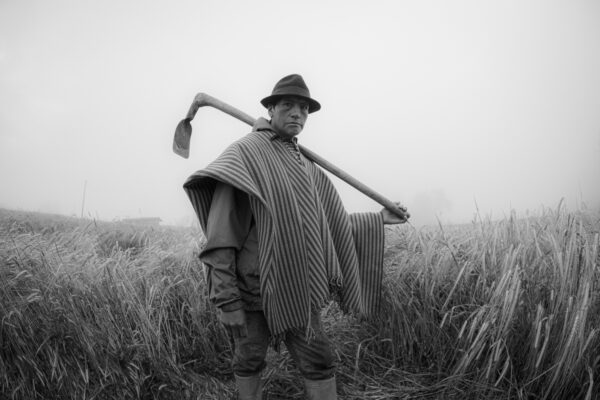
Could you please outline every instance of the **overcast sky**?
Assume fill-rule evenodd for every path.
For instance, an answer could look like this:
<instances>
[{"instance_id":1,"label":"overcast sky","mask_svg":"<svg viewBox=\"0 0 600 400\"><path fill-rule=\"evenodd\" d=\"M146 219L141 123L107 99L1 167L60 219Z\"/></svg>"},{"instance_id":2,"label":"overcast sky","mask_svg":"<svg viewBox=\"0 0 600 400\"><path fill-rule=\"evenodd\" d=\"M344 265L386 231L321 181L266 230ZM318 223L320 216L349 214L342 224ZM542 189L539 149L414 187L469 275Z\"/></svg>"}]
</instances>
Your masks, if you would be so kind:
<instances>
[{"instance_id":1,"label":"overcast sky","mask_svg":"<svg viewBox=\"0 0 600 400\"><path fill-rule=\"evenodd\" d=\"M219 155L229 143L250 131L246 125L213 109L201 109L194 121L190 159L178 158L171 150L174 129L197 92L206 92L255 116L267 116L259 101L270 93L276 81L289 73L301 73L322 110L310 116L300 142L390 199L403 202L410 210L415 224L469 222L478 207L481 215L501 218L513 209L520 215L556 205L564 197L569 208L600 205L600 2L595 0L409 1L184 1L0 0L0 207L80 216L85 182L87 182L84 215L107 220L126 217L159 216L167 223L189 223L194 214L181 186L187 177ZM380 206L340 181L335 182L349 211L378 211Z\"/></svg>"}]
</instances>

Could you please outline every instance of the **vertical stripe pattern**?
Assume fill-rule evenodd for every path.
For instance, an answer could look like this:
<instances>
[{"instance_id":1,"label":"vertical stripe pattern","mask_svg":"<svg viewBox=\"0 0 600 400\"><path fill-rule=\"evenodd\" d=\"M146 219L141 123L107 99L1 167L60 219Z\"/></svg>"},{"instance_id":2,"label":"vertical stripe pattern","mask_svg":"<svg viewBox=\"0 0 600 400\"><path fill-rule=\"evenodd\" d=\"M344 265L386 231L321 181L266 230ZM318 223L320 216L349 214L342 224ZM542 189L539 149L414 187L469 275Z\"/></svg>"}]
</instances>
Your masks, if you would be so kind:
<instances>
[{"instance_id":1,"label":"vertical stripe pattern","mask_svg":"<svg viewBox=\"0 0 600 400\"><path fill-rule=\"evenodd\" d=\"M331 288L340 294L340 306L346 311L367 315L377 311L381 289L383 250L383 222L380 214L371 213L347 215L337 193L324 172L301 155L300 163L281 140L271 140L272 131L255 131L231 145L224 153L206 168L195 173L183 185L202 226L204 232L216 180L232 185L248 194L258 233L259 253L258 258L263 308L272 334L277 338L288 330L305 329L309 326L311 309L320 309L331 297Z\"/></svg>"}]
</instances>

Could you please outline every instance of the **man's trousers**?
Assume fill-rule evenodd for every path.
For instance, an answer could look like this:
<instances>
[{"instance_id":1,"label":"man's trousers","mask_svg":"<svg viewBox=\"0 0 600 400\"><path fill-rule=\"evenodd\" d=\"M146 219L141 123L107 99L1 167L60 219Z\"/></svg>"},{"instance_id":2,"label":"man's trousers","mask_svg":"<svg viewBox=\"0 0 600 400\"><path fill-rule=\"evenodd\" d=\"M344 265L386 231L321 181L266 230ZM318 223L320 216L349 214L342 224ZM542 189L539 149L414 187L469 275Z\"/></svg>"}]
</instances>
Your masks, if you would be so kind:
<instances>
[{"instance_id":1,"label":"man's trousers","mask_svg":"<svg viewBox=\"0 0 600 400\"><path fill-rule=\"evenodd\" d=\"M307 341L304 332L292 333L287 333L284 339L284 343L303 377L310 380L321 380L328 379L334 376L335 370L336 355L329 340L326 336L318 313L314 313L311 317L311 326L315 335ZM270 338L270 334L265 317L262 311L246 311L247 336L242 338L234 338L233 374L241 377L245 377L259 374L266 365L265 359Z\"/></svg>"}]
</instances>

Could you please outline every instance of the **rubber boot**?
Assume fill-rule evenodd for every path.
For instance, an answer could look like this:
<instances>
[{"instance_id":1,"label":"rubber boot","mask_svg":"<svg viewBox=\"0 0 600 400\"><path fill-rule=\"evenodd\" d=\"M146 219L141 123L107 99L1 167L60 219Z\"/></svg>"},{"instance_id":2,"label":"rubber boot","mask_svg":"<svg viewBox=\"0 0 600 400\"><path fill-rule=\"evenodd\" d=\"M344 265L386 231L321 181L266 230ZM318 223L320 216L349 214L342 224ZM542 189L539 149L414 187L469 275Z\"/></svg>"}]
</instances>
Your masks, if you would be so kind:
<instances>
[{"instance_id":1,"label":"rubber boot","mask_svg":"<svg viewBox=\"0 0 600 400\"><path fill-rule=\"evenodd\" d=\"M311 380L305 379L305 387L308 400L337 400L336 383L335 377L333 377L325 380Z\"/></svg>"},{"instance_id":2,"label":"rubber boot","mask_svg":"<svg viewBox=\"0 0 600 400\"><path fill-rule=\"evenodd\" d=\"M262 400L262 385L260 373L256 375L247 377L242 377L235 375L235 379L238 392L238 400Z\"/></svg>"}]
</instances>

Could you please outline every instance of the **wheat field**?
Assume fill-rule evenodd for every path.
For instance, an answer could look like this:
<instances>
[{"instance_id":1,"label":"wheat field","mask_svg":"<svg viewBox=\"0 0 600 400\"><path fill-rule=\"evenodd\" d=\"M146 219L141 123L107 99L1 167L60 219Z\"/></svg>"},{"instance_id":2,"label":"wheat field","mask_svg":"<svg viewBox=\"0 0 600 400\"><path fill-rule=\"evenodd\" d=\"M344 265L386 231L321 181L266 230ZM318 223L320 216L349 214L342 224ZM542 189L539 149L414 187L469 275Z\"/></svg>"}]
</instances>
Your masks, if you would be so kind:
<instances>
[{"instance_id":1,"label":"wheat field","mask_svg":"<svg viewBox=\"0 0 600 400\"><path fill-rule=\"evenodd\" d=\"M340 399L600 399L598 380L600 372L599 214L586 210L568 211L561 205L532 216L511 215L498 222L476 217L471 224L416 229L410 226L386 228L385 271L382 313L377 318L365 321L341 314L334 304L323 311L325 326L334 343L339 358L338 389ZM228 399L236 395L229 366L231 347L205 294L203 270L196 257L203 243L199 229L167 227L143 228L128 225L0 209L0 399ZM263 374L266 399L302 399L302 385L287 352L269 352L269 365Z\"/></svg>"}]
</instances>

